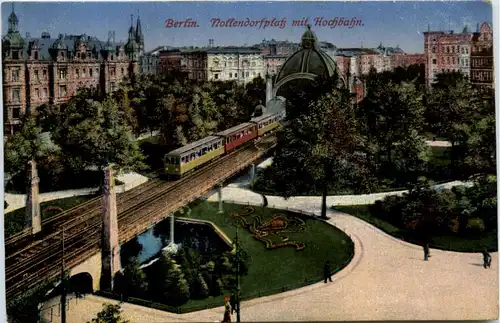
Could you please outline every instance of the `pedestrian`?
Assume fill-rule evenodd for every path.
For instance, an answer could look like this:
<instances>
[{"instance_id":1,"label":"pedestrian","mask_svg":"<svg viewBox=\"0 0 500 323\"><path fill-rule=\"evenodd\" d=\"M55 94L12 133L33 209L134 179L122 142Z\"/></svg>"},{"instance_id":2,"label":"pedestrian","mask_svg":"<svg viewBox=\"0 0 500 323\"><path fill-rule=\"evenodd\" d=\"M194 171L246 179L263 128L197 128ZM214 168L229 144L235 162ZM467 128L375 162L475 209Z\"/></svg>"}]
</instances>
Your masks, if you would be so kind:
<instances>
[{"instance_id":1,"label":"pedestrian","mask_svg":"<svg viewBox=\"0 0 500 323\"><path fill-rule=\"evenodd\" d=\"M237 311L236 306L237 306L236 297L234 293L231 296L230 302L231 310L231 315L233 315L234 311Z\"/></svg>"},{"instance_id":2,"label":"pedestrian","mask_svg":"<svg viewBox=\"0 0 500 323\"><path fill-rule=\"evenodd\" d=\"M224 298L225 304L225 306L223 320L222 322L231 322L231 314L230 297L225 296L227 297Z\"/></svg>"},{"instance_id":3,"label":"pedestrian","mask_svg":"<svg viewBox=\"0 0 500 323\"><path fill-rule=\"evenodd\" d=\"M490 268L491 264L491 255L488 253L486 248L485 248L482 253L483 255L483 265L485 269L488 268Z\"/></svg>"},{"instance_id":4,"label":"pedestrian","mask_svg":"<svg viewBox=\"0 0 500 323\"><path fill-rule=\"evenodd\" d=\"M331 283L332 281L331 277L332 275L330 264L329 261L326 261L324 268L324 283L328 283L327 282L328 279Z\"/></svg>"},{"instance_id":5,"label":"pedestrian","mask_svg":"<svg viewBox=\"0 0 500 323\"><path fill-rule=\"evenodd\" d=\"M424 247L424 260L427 261L430 256L429 244L427 243L425 243L423 249Z\"/></svg>"}]
</instances>

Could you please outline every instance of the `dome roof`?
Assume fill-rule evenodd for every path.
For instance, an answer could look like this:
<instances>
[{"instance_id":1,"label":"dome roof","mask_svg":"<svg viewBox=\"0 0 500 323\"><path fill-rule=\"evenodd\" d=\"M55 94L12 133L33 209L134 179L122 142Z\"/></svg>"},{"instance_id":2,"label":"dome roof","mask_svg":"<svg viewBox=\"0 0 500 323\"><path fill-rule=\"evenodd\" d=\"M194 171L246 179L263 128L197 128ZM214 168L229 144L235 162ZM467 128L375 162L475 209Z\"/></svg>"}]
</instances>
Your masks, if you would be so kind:
<instances>
[{"instance_id":1,"label":"dome roof","mask_svg":"<svg viewBox=\"0 0 500 323\"><path fill-rule=\"evenodd\" d=\"M341 74L338 70L336 63L331 57L318 46L318 39L308 24L307 28L302 37L301 49L288 58L279 71L276 78L276 85L279 86L288 81L297 78L306 78L311 79L318 76L329 77L338 74L344 83L345 83Z\"/></svg>"},{"instance_id":2,"label":"dome roof","mask_svg":"<svg viewBox=\"0 0 500 323\"><path fill-rule=\"evenodd\" d=\"M5 47L8 47L12 49L17 49L15 48L22 49L24 46L25 42L21 35L17 32L12 32L14 33L7 33L3 38L3 42Z\"/></svg>"}]
</instances>

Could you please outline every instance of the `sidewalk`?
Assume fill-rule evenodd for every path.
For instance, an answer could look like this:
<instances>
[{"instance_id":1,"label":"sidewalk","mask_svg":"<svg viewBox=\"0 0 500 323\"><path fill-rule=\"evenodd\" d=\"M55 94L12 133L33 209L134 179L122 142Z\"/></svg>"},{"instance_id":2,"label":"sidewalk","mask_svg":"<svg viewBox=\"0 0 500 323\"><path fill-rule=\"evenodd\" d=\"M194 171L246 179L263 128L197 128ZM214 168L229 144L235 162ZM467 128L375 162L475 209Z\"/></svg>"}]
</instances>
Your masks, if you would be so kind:
<instances>
[{"instance_id":1,"label":"sidewalk","mask_svg":"<svg viewBox=\"0 0 500 323\"><path fill-rule=\"evenodd\" d=\"M342 230L354 240L355 254L350 264L340 272L333 276L333 282L325 284L323 282L283 293L241 302L241 321L308 321L439 320L488 320L498 318L498 253L492 253L493 266L490 270L483 269L481 254L451 252L431 249L432 259L423 262L423 252L420 247L394 238L362 220L340 212L328 210L329 222ZM148 322L221 322L223 314L223 307L184 314L175 314L131 304L125 302L122 306L124 318L136 323ZM116 304L116 301L90 295L77 306L69 307L68 322L81 323L87 322L99 312L104 302ZM316 213L320 212L320 197L294 197L288 200L278 197L268 197L269 204L281 209L292 208ZM238 203L262 203L262 196L247 190L227 187L223 189L223 198L230 197ZM56 297L45 304L44 309L57 302ZM460 184L454 181L445 186Z\"/></svg>"},{"instance_id":2,"label":"sidewalk","mask_svg":"<svg viewBox=\"0 0 500 323\"><path fill-rule=\"evenodd\" d=\"M40 202L44 202L59 199L76 196L87 195L97 192L98 188L84 188L80 189L71 190L42 193L39 196ZM120 181L124 184L116 186L116 192L119 193L129 190L148 181L148 178L135 172L129 172L115 176ZM4 210L4 215L14 210L25 207L26 194L17 194L5 193L5 199L10 206Z\"/></svg>"}]
</instances>

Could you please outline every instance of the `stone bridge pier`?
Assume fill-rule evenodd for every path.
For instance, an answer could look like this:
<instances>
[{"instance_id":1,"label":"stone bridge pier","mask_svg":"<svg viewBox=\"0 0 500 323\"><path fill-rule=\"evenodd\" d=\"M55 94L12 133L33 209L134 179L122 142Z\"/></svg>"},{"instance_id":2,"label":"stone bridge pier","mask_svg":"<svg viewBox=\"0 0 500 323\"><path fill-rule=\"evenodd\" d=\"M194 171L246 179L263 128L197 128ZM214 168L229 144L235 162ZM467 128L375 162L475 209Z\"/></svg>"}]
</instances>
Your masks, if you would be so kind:
<instances>
[{"instance_id":1,"label":"stone bridge pier","mask_svg":"<svg viewBox=\"0 0 500 323\"><path fill-rule=\"evenodd\" d=\"M115 184L112 167L105 168L105 184L103 197L102 220L103 225L101 251L95 254L80 264L72 268L69 272L71 278L80 274L89 274L92 279L92 287L93 291L100 290L113 290L114 275L121 270L120 253L120 248L118 236L118 228Z\"/></svg>"}]
</instances>

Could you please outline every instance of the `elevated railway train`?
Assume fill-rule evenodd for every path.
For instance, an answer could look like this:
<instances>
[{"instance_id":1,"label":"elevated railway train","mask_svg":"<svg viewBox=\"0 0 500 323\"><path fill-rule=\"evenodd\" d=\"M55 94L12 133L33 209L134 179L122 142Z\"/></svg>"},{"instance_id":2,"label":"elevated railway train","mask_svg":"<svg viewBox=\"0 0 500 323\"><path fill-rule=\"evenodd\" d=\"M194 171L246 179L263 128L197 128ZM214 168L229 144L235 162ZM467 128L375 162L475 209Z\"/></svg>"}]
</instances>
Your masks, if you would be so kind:
<instances>
[{"instance_id":1,"label":"elevated railway train","mask_svg":"<svg viewBox=\"0 0 500 323\"><path fill-rule=\"evenodd\" d=\"M180 178L185 174L210 162L230 152L248 144L253 141L268 134L277 128L285 117L285 109L281 110L283 111L266 113L261 116L252 118L249 122L243 123L215 134L191 143L167 153L164 158L165 174L168 178Z\"/></svg>"}]
</instances>

